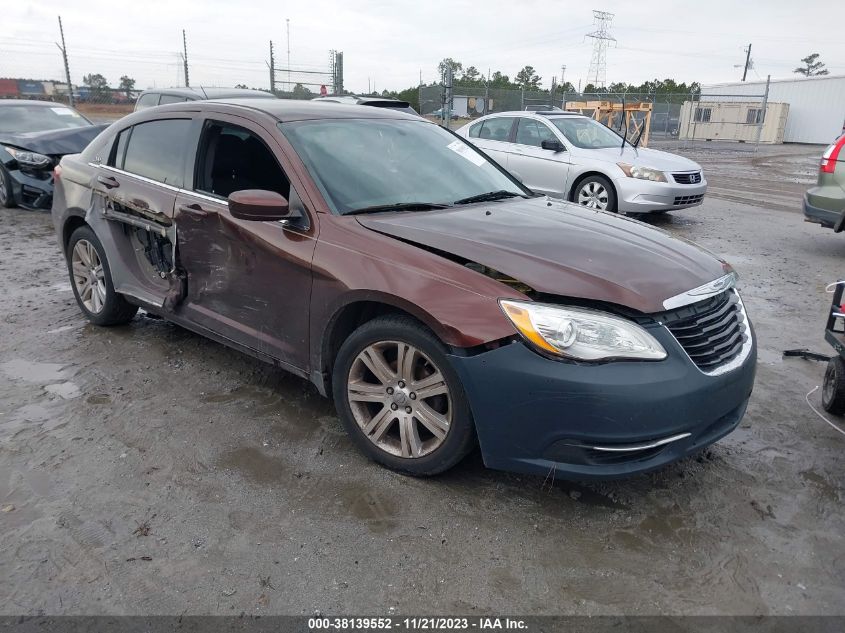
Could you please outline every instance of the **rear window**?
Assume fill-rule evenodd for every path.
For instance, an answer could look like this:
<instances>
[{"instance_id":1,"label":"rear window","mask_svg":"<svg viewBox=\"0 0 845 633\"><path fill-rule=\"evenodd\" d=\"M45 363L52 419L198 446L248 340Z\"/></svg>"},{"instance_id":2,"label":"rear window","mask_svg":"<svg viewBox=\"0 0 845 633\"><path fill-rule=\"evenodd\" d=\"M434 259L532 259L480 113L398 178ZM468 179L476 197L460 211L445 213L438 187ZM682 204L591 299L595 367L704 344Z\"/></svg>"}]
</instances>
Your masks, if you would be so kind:
<instances>
[{"instance_id":1,"label":"rear window","mask_svg":"<svg viewBox=\"0 0 845 633\"><path fill-rule=\"evenodd\" d=\"M185 160L188 153L188 145L191 119L167 119L142 123L133 127L126 146L123 169L128 172L177 187L182 187L184 183Z\"/></svg>"},{"instance_id":2,"label":"rear window","mask_svg":"<svg viewBox=\"0 0 845 633\"><path fill-rule=\"evenodd\" d=\"M188 101L188 98L183 96L171 95L163 94L160 99L159 104L160 105L175 103L184 102Z\"/></svg>"}]
</instances>

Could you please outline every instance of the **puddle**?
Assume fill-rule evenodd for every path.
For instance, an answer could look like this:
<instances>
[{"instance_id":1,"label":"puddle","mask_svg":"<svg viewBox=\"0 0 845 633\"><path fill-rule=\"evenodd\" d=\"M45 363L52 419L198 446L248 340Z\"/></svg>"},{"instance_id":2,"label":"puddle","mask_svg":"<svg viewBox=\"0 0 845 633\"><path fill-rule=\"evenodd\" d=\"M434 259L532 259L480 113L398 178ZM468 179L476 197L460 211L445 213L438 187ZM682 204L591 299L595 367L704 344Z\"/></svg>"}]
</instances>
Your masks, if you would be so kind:
<instances>
[{"instance_id":1,"label":"puddle","mask_svg":"<svg viewBox=\"0 0 845 633\"><path fill-rule=\"evenodd\" d=\"M15 359L0 364L0 372L12 379L17 379L37 383L48 383L61 380L65 377L62 370L64 366L60 364L52 363L42 363L30 361L22 359Z\"/></svg>"},{"instance_id":2,"label":"puddle","mask_svg":"<svg viewBox=\"0 0 845 633\"><path fill-rule=\"evenodd\" d=\"M65 325L67 326L62 326L58 328L53 329L46 332L48 334L56 334L73 330L77 328L77 325Z\"/></svg>"},{"instance_id":3,"label":"puddle","mask_svg":"<svg viewBox=\"0 0 845 633\"><path fill-rule=\"evenodd\" d=\"M81 392L78 386L72 382L68 381L65 382L47 385L43 388L49 393L55 395L67 400L76 398L80 396Z\"/></svg>"},{"instance_id":4,"label":"puddle","mask_svg":"<svg viewBox=\"0 0 845 633\"><path fill-rule=\"evenodd\" d=\"M255 448L243 447L224 453L218 463L221 467L240 473L249 479L258 483L267 484L279 483L288 474L288 466L281 460L268 455Z\"/></svg>"},{"instance_id":5,"label":"puddle","mask_svg":"<svg viewBox=\"0 0 845 633\"><path fill-rule=\"evenodd\" d=\"M828 480L821 475L814 471L808 470L800 471L800 476L806 481L810 483L825 498L833 502L838 503L840 498L839 490Z\"/></svg>"}]
</instances>

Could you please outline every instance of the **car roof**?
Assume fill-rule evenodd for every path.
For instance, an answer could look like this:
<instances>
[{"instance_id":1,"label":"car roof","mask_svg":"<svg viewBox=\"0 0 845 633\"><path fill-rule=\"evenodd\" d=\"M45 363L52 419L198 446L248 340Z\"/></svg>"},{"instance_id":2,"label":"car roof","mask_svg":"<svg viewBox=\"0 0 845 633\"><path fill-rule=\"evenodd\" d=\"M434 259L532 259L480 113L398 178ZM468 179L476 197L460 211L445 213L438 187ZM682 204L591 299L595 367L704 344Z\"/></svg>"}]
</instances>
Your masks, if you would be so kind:
<instances>
[{"instance_id":1,"label":"car roof","mask_svg":"<svg viewBox=\"0 0 845 633\"><path fill-rule=\"evenodd\" d=\"M532 118L552 118L557 116L578 117L582 117L586 116L578 112L559 110L552 110L550 111L508 111L493 113L486 116L516 116Z\"/></svg>"},{"instance_id":2,"label":"car roof","mask_svg":"<svg viewBox=\"0 0 845 633\"><path fill-rule=\"evenodd\" d=\"M209 107L215 104L226 105L263 112L282 122L319 119L405 119L419 121L419 117L408 114L394 108L379 108L368 106L350 104L342 108L337 107L334 102L326 100L250 99L216 99L191 102L191 109ZM157 111L164 111L184 109L186 104L173 104L158 107Z\"/></svg>"},{"instance_id":3,"label":"car roof","mask_svg":"<svg viewBox=\"0 0 845 633\"><path fill-rule=\"evenodd\" d=\"M0 99L0 106L18 106L25 105L23 106L60 107L71 107L66 104L60 102L37 100L13 99Z\"/></svg>"},{"instance_id":4,"label":"car roof","mask_svg":"<svg viewBox=\"0 0 845 633\"><path fill-rule=\"evenodd\" d=\"M175 87L173 88L149 89L144 91L144 93L164 94L177 96L194 97L201 99L238 98L275 98L274 94L261 90L256 90L240 88L202 87Z\"/></svg>"}]
</instances>

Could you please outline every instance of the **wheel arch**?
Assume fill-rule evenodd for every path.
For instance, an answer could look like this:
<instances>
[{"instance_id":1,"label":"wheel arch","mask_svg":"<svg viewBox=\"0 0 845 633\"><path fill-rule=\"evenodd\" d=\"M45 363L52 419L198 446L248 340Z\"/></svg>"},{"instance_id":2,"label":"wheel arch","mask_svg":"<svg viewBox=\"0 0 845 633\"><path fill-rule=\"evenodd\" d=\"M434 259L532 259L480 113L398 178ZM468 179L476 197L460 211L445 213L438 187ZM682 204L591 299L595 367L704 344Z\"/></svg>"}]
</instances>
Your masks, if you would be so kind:
<instances>
[{"instance_id":1,"label":"wheel arch","mask_svg":"<svg viewBox=\"0 0 845 633\"><path fill-rule=\"evenodd\" d=\"M592 170L586 171L578 175L567 194L567 200L574 202L575 192L582 182L589 177L594 176L598 176L603 178L608 181L616 199L618 208L619 198L618 191L612 178L606 173L594 169Z\"/></svg>"},{"instance_id":2,"label":"wheel arch","mask_svg":"<svg viewBox=\"0 0 845 633\"><path fill-rule=\"evenodd\" d=\"M449 345L448 331L434 316L417 306L399 297L378 292L366 292L349 295L345 301L335 308L318 338L316 354L312 354L312 366L311 379L323 395L331 392L331 377L335 360L341 346L351 333L365 323L377 317L389 314L398 314L408 316L433 333L435 337L443 343Z\"/></svg>"},{"instance_id":3,"label":"wheel arch","mask_svg":"<svg viewBox=\"0 0 845 633\"><path fill-rule=\"evenodd\" d=\"M71 211L64 221L61 231L61 244L63 252L66 252L69 241L71 236L75 230L82 226L90 226L86 221L83 213Z\"/></svg>"}]
</instances>

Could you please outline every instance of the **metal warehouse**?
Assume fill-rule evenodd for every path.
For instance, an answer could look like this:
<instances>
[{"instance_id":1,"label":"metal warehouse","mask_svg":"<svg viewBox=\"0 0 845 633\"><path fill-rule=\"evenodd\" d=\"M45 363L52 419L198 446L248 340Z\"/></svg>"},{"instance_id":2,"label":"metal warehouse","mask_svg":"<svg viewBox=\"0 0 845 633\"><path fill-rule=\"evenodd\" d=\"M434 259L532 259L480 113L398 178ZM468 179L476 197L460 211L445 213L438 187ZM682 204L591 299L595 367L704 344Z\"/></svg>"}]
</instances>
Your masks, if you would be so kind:
<instances>
[{"instance_id":1,"label":"metal warehouse","mask_svg":"<svg viewBox=\"0 0 845 633\"><path fill-rule=\"evenodd\" d=\"M787 103L789 107L783 142L829 144L845 129L845 75L794 78L771 80L769 87L768 101ZM711 100L705 95L747 95L751 97L758 97L766 92L766 80L749 82L738 82L703 85L701 101ZM736 96L732 100L740 100ZM717 98L722 101L727 99Z\"/></svg>"}]
</instances>

